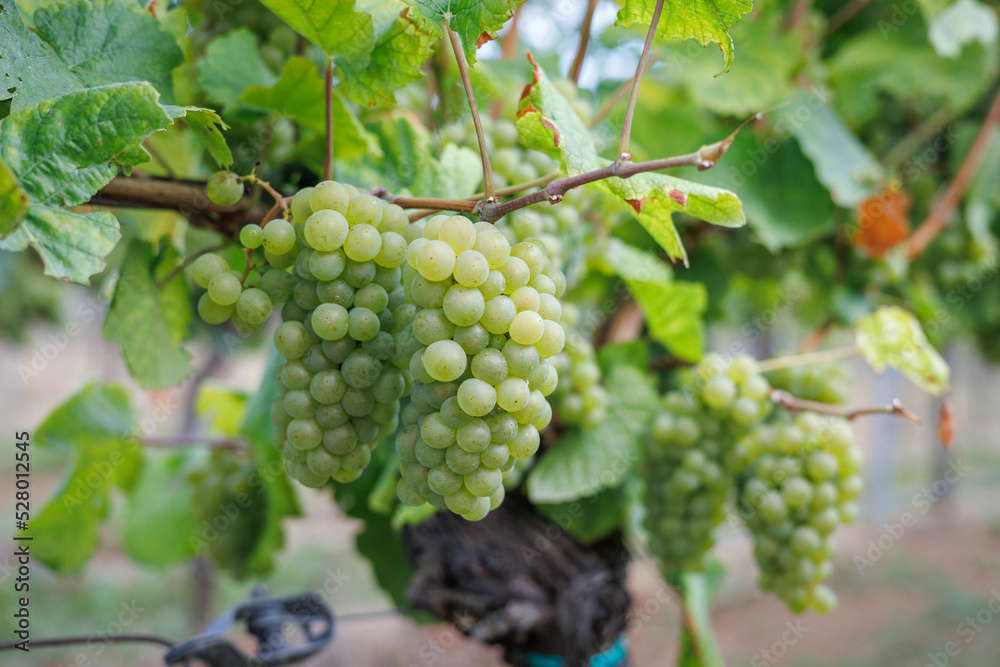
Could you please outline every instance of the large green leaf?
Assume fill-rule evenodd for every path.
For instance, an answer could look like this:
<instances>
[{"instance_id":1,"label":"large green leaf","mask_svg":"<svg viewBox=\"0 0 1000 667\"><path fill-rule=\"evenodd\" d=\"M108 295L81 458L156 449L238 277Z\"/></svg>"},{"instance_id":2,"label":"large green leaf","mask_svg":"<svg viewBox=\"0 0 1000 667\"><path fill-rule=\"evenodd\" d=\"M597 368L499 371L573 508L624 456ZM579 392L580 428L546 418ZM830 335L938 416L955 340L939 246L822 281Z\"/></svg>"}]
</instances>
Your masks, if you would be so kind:
<instances>
[{"instance_id":1,"label":"large green leaf","mask_svg":"<svg viewBox=\"0 0 1000 667\"><path fill-rule=\"evenodd\" d=\"M701 358L703 350L704 328L704 315L707 305L707 294L704 284L695 282L644 280L626 279L626 284L645 315L650 335L665 346L673 355L682 360L694 362Z\"/></svg>"},{"instance_id":2,"label":"large green leaf","mask_svg":"<svg viewBox=\"0 0 1000 667\"><path fill-rule=\"evenodd\" d=\"M152 248L147 244L136 241L131 245L102 329L107 340L121 345L124 358L132 376L144 389L160 389L176 385L189 375L192 370L190 354L183 348L168 323L154 277L155 257Z\"/></svg>"},{"instance_id":3,"label":"large green leaf","mask_svg":"<svg viewBox=\"0 0 1000 667\"><path fill-rule=\"evenodd\" d=\"M355 0L261 0L264 4L295 30L316 45L329 57L340 57L359 67L366 66L374 44L374 31L371 13L355 10Z\"/></svg>"},{"instance_id":4,"label":"large green leaf","mask_svg":"<svg viewBox=\"0 0 1000 667\"><path fill-rule=\"evenodd\" d=\"M916 385L936 396L948 391L950 370L948 364L929 343L916 317L900 306L881 307L871 315L856 322L856 344L861 353L876 372L882 372L887 367L895 368Z\"/></svg>"},{"instance_id":5,"label":"large green leaf","mask_svg":"<svg viewBox=\"0 0 1000 667\"><path fill-rule=\"evenodd\" d=\"M240 103L287 117L302 125L325 135L325 99L323 79L312 62L302 57L292 57L285 64L280 80L271 87L255 86L248 88L240 99ZM380 149L352 112L348 109L342 95L334 90L333 101L334 149L336 158L348 160L364 155L377 155Z\"/></svg>"},{"instance_id":6,"label":"large green leaf","mask_svg":"<svg viewBox=\"0 0 1000 667\"><path fill-rule=\"evenodd\" d=\"M733 227L745 224L741 203L732 192L657 173L640 173L628 179L612 178L597 182L595 186L624 200L636 218L672 258L687 258L671 216L676 213L684 213L714 224ZM592 136L570 104L550 81L539 66L535 63L533 83L526 87L521 100L517 124L522 141L527 145L559 158L569 175L576 175L606 166L611 162L600 157L595 149Z\"/></svg>"},{"instance_id":7,"label":"large green leaf","mask_svg":"<svg viewBox=\"0 0 1000 667\"><path fill-rule=\"evenodd\" d=\"M483 42L496 38L496 33L511 16L516 8L523 0L408 0L435 28L446 22L461 40L466 57L470 63L475 61L476 50Z\"/></svg>"},{"instance_id":8,"label":"large green leaf","mask_svg":"<svg viewBox=\"0 0 1000 667\"><path fill-rule=\"evenodd\" d=\"M448 144L444 149L440 158L430 158L427 168L418 172L416 181L413 185L413 191L427 194L427 196L457 199L468 197L476 192L482 182L482 164L478 153L468 148Z\"/></svg>"},{"instance_id":9,"label":"large green leaf","mask_svg":"<svg viewBox=\"0 0 1000 667\"><path fill-rule=\"evenodd\" d=\"M69 94L11 113L0 127L0 158L17 176L21 185L34 203L71 207L83 204L117 174L118 166L131 167L148 157L140 155L142 141L151 134L172 124L171 118L160 105L158 92L147 83L125 83L98 87Z\"/></svg>"},{"instance_id":10,"label":"large green leaf","mask_svg":"<svg viewBox=\"0 0 1000 667\"><path fill-rule=\"evenodd\" d=\"M734 45L728 29L752 9L752 0L686 0L664 2L656 33L664 38L684 40L695 38L703 47L714 41L718 44L724 55L725 64L721 74L729 71L733 64L734 56ZM619 11L617 23L624 26L639 25L650 26L657 0L625 0L623 9Z\"/></svg>"},{"instance_id":11,"label":"large green leaf","mask_svg":"<svg viewBox=\"0 0 1000 667\"><path fill-rule=\"evenodd\" d=\"M188 458L187 453L145 452L142 471L130 495L123 527L123 544L130 557L143 564L162 566L186 559L194 553L190 537L196 533L197 527L194 511L192 493L183 469Z\"/></svg>"},{"instance_id":12,"label":"large green leaf","mask_svg":"<svg viewBox=\"0 0 1000 667\"><path fill-rule=\"evenodd\" d=\"M252 552L247 556L246 567L249 573L262 573L271 569L276 555L284 544L283 520L288 517L300 516L301 512L294 491L290 485L281 455L272 443L273 425L270 416L270 405L278 394L277 371L285 360L272 348L269 353L267 366L258 389L247 405L246 415L240 429L241 434L250 441L254 460L258 467L256 476L252 478L251 487L267 493L267 509L264 523Z\"/></svg>"},{"instance_id":13,"label":"large green leaf","mask_svg":"<svg viewBox=\"0 0 1000 667\"><path fill-rule=\"evenodd\" d=\"M659 400L649 376L634 367L622 366L614 370L606 380L605 387L609 395L608 417L600 426L591 430L570 430L561 437L558 445L546 451L527 479L528 496L536 503L561 503L592 495L604 488L618 486L639 459L642 446L640 439Z\"/></svg>"},{"instance_id":14,"label":"large green leaf","mask_svg":"<svg viewBox=\"0 0 1000 667\"><path fill-rule=\"evenodd\" d=\"M899 29L882 34L878 31L865 32L847 41L828 62L831 83L834 89L837 108L850 124L860 124L875 118L886 109L881 96L885 93L905 101L919 100L935 105L944 104L958 113L973 105L990 85L997 72L996 49L985 49L978 43L967 44L956 59L940 58L926 38L918 21L910 21Z\"/></svg>"},{"instance_id":15,"label":"large green leaf","mask_svg":"<svg viewBox=\"0 0 1000 667\"><path fill-rule=\"evenodd\" d=\"M957 58L965 44L972 42L978 42L986 46L994 44L998 36L998 19L994 9L976 0L958 0L936 14L929 20L928 38L938 55L947 58Z\"/></svg>"},{"instance_id":16,"label":"large green leaf","mask_svg":"<svg viewBox=\"0 0 1000 667\"><path fill-rule=\"evenodd\" d=\"M52 48L25 26L13 0L8 0L0 6L0 42L3 46L3 57L0 61L0 79L4 82L0 89L0 100L12 99L11 108L15 111L57 96L83 89L84 85L72 74L67 66L53 52Z\"/></svg>"},{"instance_id":17,"label":"large green leaf","mask_svg":"<svg viewBox=\"0 0 1000 667\"><path fill-rule=\"evenodd\" d=\"M885 171L877 160L846 125L834 109L829 106L817 90L811 94L799 89L789 100L788 105L776 113L778 127L790 127L803 152L813 164L817 179L827 188L833 201L846 208L854 209L864 201L874 195L886 178Z\"/></svg>"},{"instance_id":18,"label":"large green leaf","mask_svg":"<svg viewBox=\"0 0 1000 667\"><path fill-rule=\"evenodd\" d=\"M63 280L89 285L89 277L103 270L106 265L105 258L114 248L121 236L117 219L110 212L94 212L83 214L60 208L34 204L28 207L23 223L9 235L0 240L0 249L11 251L22 251L31 245L40 256L45 266L45 274Z\"/></svg>"},{"instance_id":19,"label":"large green leaf","mask_svg":"<svg viewBox=\"0 0 1000 667\"><path fill-rule=\"evenodd\" d=\"M126 391L118 386L89 385L52 412L35 433L36 446L61 450L72 456L73 464L67 470L56 492L32 521L30 528L33 535L32 553L41 562L59 572L79 571L93 553L99 542L99 524L108 511L109 493L115 487L129 488L133 484L140 461L139 446L131 434L135 415Z\"/></svg>"},{"instance_id":20,"label":"large green leaf","mask_svg":"<svg viewBox=\"0 0 1000 667\"><path fill-rule=\"evenodd\" d=\"M566 532L584 543L602 539L619 529L624 519L626 499L623 488L603 489L593 495L567 502L537 505L537 509Z\"/></svg>"},{"instance_id":21,"label":"large green leaf","mask_svg":"<svg viewBox=\"0 0 1000 667\"><path fill-rule=\"evenodd\" d=\"M183 53L170 34L162 30L156 18L139 4L130 0L73 0L37 10L34 16L37 31L72 74L87 88L122 82L148 81L170 102L173 98L172 70L183 63Z\"/></svg>"},{"instance_id":22,"label":"large green leaf","mask_svg":"<svg viewBox=\"0 0 1000 667\"><path fill-rule=\"evenodd\" d=\"M704 174L705 181L729 188L738 195L745 211L749 226L754 230L762 244L774 252L785 247L795 247L832 232L837 225L836 208L827 190L817 181L814 168L794 140L780 142L773 138L762 138L752 132L743 132L735 139L726 156L718 165Z\"/></svg>"},{"instance_id":23,"label":"large green leaf","mask_svg":"<svg viewBox=\"0 0 1000 667\"><path fill-rule=\"evenodd\" d=\"M211 101L226 107L234 105L246 89L252 86L271 86L275 81L275 77L262 58L254 35L249 29L244 27L213 39L198 67L198 84Z\"/></svg>"},{"instance_id":24,"label":"large green leaf","mask_svg":"<svg viewBox=\"0 0 1000 667\"><path fill-rule=\"evenodd\" d=\"M384 32L376 35L375 43L370 55L370 61L365 64L359 64L346 59L337 58L337 63L342 79L343 89L348 98L358 104L373 106L392 103L396 100L394 91L424 77L421 66L431 55L436 38L424 22L416 20L404 12L388 25Z\"/></svg>"},{"instance_id":25,"label":"large green leaf","mask_svg":"<svg viewBox=\"0 0 1000 667\"><path fill-rule=\"evenodd\" d=\"M20 224L28 208L29 200L27 193L18 185L16 177L7 165L0 161L0 238L7 234Z\"/></svg>"}]
</instances>

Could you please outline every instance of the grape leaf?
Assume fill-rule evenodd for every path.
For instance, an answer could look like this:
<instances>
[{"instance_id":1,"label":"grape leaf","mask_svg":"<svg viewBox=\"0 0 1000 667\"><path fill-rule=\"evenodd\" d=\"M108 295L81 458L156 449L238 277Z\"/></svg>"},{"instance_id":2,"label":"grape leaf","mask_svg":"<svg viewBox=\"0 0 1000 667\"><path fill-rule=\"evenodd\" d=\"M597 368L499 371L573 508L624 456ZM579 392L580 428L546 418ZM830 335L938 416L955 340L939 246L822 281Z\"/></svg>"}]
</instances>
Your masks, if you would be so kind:
<instances>
[{"instance_id":1,"label":"grape leaf","mask_svg":"<svg viewBox=\"0 0 1000 667\"><path fill-rule=\"evenodd\" d=\"M418 172L417 179L413 187L415 191L429 194L426 196L458 199L468 197L474 194L482 182L482 165L479 155L470 149L449 144L444 149L440 158L431 159L427 169Z\"/></svg>"},{"instance_id":2,"label":"grape leaf","mask_svg":"<svg viewBox=\"0 0 1000 667\"><path fill-rule=\"evenodd\" d=\"M785 247L797 247L833 231L837 226L836 208L828 192L817 180L813 166L794 141L779 142L776 138L761 138L755 133L743 133L735 139L724 160L702 175L707 182L729 188L740 198L749 224L763 245L774 252Z\"/></svg>"},{"instance_id":3,"label":"grape leaf","mask_svg":"<svg viewBox=\"0 0 1000 667\"><path fill-rule=\"evenodd\" d=\"M0 1L0 42L3 46L3 57L0 61L0 100L12 99L11 110L15 111L60 95L83 89L84 85L72 74L67 66L53 53L53 49L25 26L13 0Z\"/></svg>"},{"instance_id":4,"label":"grape leaf","mask_svg":"<svg viewBox=\"0 0 1000 667\"><path fill-rule=\"evenodd\" d=\"M369 12L355 11L355 0L262 0L263 4L300 34L320 48L329 57L339 57L358 67L367 67L374 42L373 20Z\"/></svg>"},{"instance_id":5,"label":"grape leaf","mask_svg":"<svg viewBox=\"0 0 1000 667\"><path fill-rule=\"evenodd\" d=\"M148 80L168 102L173 100L172 70L184 62L183 54L172 36L161 29L158 20L139 4L130 0L76 0L37 10L33 18L38 33L53 49L54 54L85 87L96 87L108 84Z\"/></svg>"},{"instance_id":6,"label":"grape leaf","mask_svg":"<svg viewBox=\"0 0 1000 667\"><path fill-rule=\"evenodd\" d=\"M625 278L625 282L645 315L650 334L653 339L661 343L676 357L685 361L697 361L702 356L704 333L704 314L707 307L707 294L704 284L696 282L641 280Z\"/></svg>"},{"instance_id":7,"label":"grape leaf","mask_svg":"<svg viewBox=\"0 0 1000 667\"><path fill-rule=\"evenodd\" d=\"M35 446L72 452L73 462L64 475L57 490L31 522L33 556L58 572L79 571L91 556L99 543L99 524L108 512L109 492L116 487L128 489L132 486L140 463L139 444L130 436L135 416L127 392L122 387L92 384L86 387L53 411L35 433Z\"/></svg>"},{"instance_id":8,"label":"grape leaf","mask_svg":"<svg viewBox=\"0 0 1000 667\"><path fill-rule=\"evenodd\" d=\"M62 280L89 285L89 277L103 270L106 265L105 258L114 248L121 236L117 219L109 212L103 211L83 214L68 210L33 203L28 209L23 223L10 234L0 240L0 249L17 252L25 250L29 245L34 248L43 261L46 275Z\"/></svg>"},{"instance_id":9,"label":"grape leaf","mask_svg":"<svg viewBox=\"0 0 1000 667\"><path fill-rule=\"evenodd\" d=\"M197 530L191 489L188 485L184 469L189 457L184 453L144 452L142 471L130 494L122 531L123 546L131 558L146 565L163 566L186 559L195 553L190 538Z\"/></svg>"},{"instance_id":10,"label":"grape leaf","mask_svg":"<svg viewBox=\"0 0 1000 667\"><path fill-rule=\"evenodd\" d=\"M0 160L0 238L12 231L23 219L29 204L28 194L18 185L15 174Z\"/></svg>"},{"instance_id":11,"label":"grape leaf","mask_svg":"<svg viewBox=\"0 0 1000 667\"><path fill-rule=\"evenodd\" d=\"M245 563L249 573L261 573L272 569L275 554L282 548L284 541L282 522L286 517L300 516L301 512L294 491L290 485L280 452L274 446L272 440L273 426L270 415L270 405L278 394L277 371L285 360L272 348L269 353L267 364L258 390L250 400L240 430L241 434L250 441L254 460L259 468L251 479L251 488L262 488L267 495L267 511L264 523L252 552Z\"/></svg>"},{"instance_id":12,"label":"grape leaf","mask_svg":"<svg viewBox=\"0 0 1000 667\"><path fill-rule=\"evenodd\" d=\"M790 127L802 151L814 166L817 178L829 191L834 202L845 208L854 208L876 193L876 186L886 179L885 170L867 148L858 139L834 110L824 102L820 94L809 94L799 89L789 100L789 104L776 112L776 125Z\"/></svg>"},{"instance_id":13,"label":"grape leaf","mask_svg":"<svg viewBox=\"0 0 1000 667\"><path fill-rule=\"evenodd\" d=\"M445 22L461 41L468 62L474 63L477 49L482 43L496 38L496 33L513 14L515 9L523 0L409 0L416 9L435 27L437 34L441 34L440 25Z\"/></svg>"},{"instance_id":14,"label":"grape leaf","mask_svg":"<svg viewBox=\"0 0 1000 667\"><path fill-rule=\"evenodd\" d=\"M634 367L624 366L615 369L606 379L605 387L609 395L608 415L605 421L595 429L567 431L561 438L558 446L546 451L527 479L527 488L530 499L536 503L561 503L592 495L604 488L617 486L639 459L642 445L640 439L658 402L657 394L648 375Z\"/></svg>"},{"instance_id":15,"label":"grape leaf","mask_svg":"<svg viewBox=\"0 0 1000 667\"><path fill-rule=\"evenodd\" d=\"M611 237L603 244L595 255L595 260L608 274L616 274L625 280L665 282L669 281L673 274L671 267L656 256L651 253L643 251L615 237Z\"/></svg>"},{"instance_id":16,"label":"grape leaf","mask_svg":"<svg viewBox=\"0 0 1000 667\"><path fill-rule=\"evenodd\" d=\"M967 44L956 59L944 59L939 57L918 25L907 25L883 35L876 31L862 33L844 43L827 63L830 71L830 82L834 90L837 108L851 126L872 120L885 110L881 96L885 93L904 101L927 100L931 105L944 104L957 113L972 106L988 87L997 73L996 57L977 43Z\"/></svg>"},{"instance_id":17,"label":"grape leaf","mask_svg":"<svg viewBox=\"0 0 1000 667\"><path fill-rule=\"evenodd\" d=\"M199 386L195 407L199 416L208 417L208 427L211 432L226 435L233 436L238 434L242 423L245 418L248 399L247 395L228 386L207 381Z\"/></svg>"},{"instance_id":18,"label":"grape leaf","mask_svg":"<svg viewBox=\"0 0 1000 667\"><path fill-rule=\"evenodd\" d=\"M172 120L158 102L159 94L148 83L124 83L98 87L69 94L11 113L0 127L0 157L18 177L21 185L34 203L71 207L83 204L117 174L118 164L128 168L148 158L142 155L141 142L152 133L168 126Z\"/></svg>"},{"instance_id":19,"label":"grape leaf","mask_svg":"<svg viewBox=\"0 0 1000 667\"><path fill-rule=\"evenodd\" d=\"M253 33L247 28L243 27L212 40L198 66L198 84L210 100L224 107L233 106L246 89L252 86L272 86L275 81L275 76L263 61Z\"/></svg>"},{"instance_id":20,"label":"grape leaf","mask_svg":"<svg viewBox=\"0 0 1000 667\"><path fill-rule=\"evenodd\" d=\"M561 529L584 543L592 542L603 538L618 530L622 523L625 509L625 494L621 488L599 490L596 494L564 503L540 504L535 507Z\"/></svg>"},{"instance_id":21,"label":"grape leaf","mask_svg":"<svg viewBox=\"0 0 1000 667\"><path fill-rule=\"evenodd\" d=\"M734 62L734 45L728 29L752 9L752 0L688 0L684 2L664 2L656 33L663 38L684 40L695 39L703 46L716 41L724 55L724 68L719 74L728 73ZM656 0L626 0L618 15L617 24L625 27L637 24L647 26L651 25Z\"/></svg>"},{"instance_id":22,"label":"grape leaf","mask_svg":"<svg viewBox=\"0 0 1000 667\"><path fill-rule=\"evenodd\" d=\"M933 395L941 395L948 390L950 370L948 364L929 343L917 319L909 312L899 306L887 306L856 322L856 345L871 367L880 374L887 367L895 368L915 384Z\"/></svg>"},{"instance_id":23,"label":"grape leaf","mask_svg":"<svg viewBox=\"0 0 1000 667\"><path fill-rule=\"evenodd\" d=\"M958 58L965 44L977 41L985 46L996 43L999 31L997 15L993 9L975 0L958 0L934 15L929 21L928 36L930 42L939 56L947 58Z\"/></svg>"},{"instance_id":24,"label":"grape leaf","mask_svg":"<svg viewBox=\"0 0 1000 667\"><path fill-rule=\"evenodd\" d=\"M130 247L103 326L103 334L109 342L119 343L130 373L140 386L146 389L160 389L176 385L192 372L190 355L175 338L168 325L154 277L154 254L150 245L134 241Z\"/></svg>"},{"instance_id":25,"label":"grape leaf","mask_svg":"<svg viewBox=\"0 0 1000 667\"><path fill-rule=\"evenodd\" d=\"M360 65L345 59L336 59L341 76L344 93L355 103L367 106L376 106L395 102L394 91L424 77L421 67L431 54L436 40L426 26L405 13L400 15L388 27L384 33L377 36L368 64Z\"/></svg>"},{"instance_id":26,"label":"grape leaf","mask_svg":"<svg viewBox=\"0 0 1000 667\"><path fill-rule=\"evenodd\" d=\"M233 163L233 155L222 134L222 130L227 130L228 126L215 111L209 109L191 106L183 107L168 105L163 105L168 114L174 119L183 118L192 132L207 149L217 163L222 168L229 168Z\"/></svg>"},{"instance_id":27,"label":"grape leaf","mask_svg":"<svg viewBox=\"0 0 1000 667\"><path fill-rule=\"evenodd\" d=\"M279 81L271 87L253 86L247 89L240 98L240 104L274 112L325 135L325 96L323 79L312 62L302 57L292 57L286 62ZM333 124L335 131L334 151L337 158L348 160L365 155L377 156L380 150L372 137L349 109L340 93L336 89L333 93Z\"/></svg>"},{"instance_id":28,"label":"grape leaf","mask_svg":"<svg viewBox=\"0 0 1000 667\"><path fill-rule=\"evenodd\" d=\"M640 173L628 179L612 178L596 182L594 186L618 197L628 203L633 215L672 258L686 259L686 254L672 219L674 213L682 212L710 223L735 228L745 224L741 203L732 192L657 173ZM526 87L520 101L517 125L522 142L529 147L540 150L560 159L569 175L576 175L606 166L612 162L599 156L594 146L592 136L570 104L550 81L539 65L531 58L534 69L534 81ZM715 149L724 151L728 144L722 143Z\"/></svg>"}]
</instances>

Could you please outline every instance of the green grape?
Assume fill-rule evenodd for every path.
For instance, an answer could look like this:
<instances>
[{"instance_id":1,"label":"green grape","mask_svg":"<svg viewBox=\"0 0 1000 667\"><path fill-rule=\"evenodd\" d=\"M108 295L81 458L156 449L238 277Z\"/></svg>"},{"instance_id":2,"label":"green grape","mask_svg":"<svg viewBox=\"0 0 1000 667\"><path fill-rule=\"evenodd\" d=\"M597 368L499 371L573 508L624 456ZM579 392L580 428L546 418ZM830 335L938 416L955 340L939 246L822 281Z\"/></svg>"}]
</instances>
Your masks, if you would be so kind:
<instances>
[{"instance_id":1,"label":"green grape","mask_svg":"<svg viewBox=\"0 0 1000 667\"><path fill-rule=\"evenodd\" d=\"M214 276L209 283L207 292L212 301L222 306L235 305L243 290L240 280L229 273L219 273Z\"/></svg>"},{"instance_id":2,"label":"green grape","mask_svg":"<svg viewBox=\"0 0 1000 667\"><path fill-rule=\"evenodd\" d=\"M323 282L328 282L336 280L343 272L346 267L347 258L345 253L340 249L328 252L320 251L315 251L310 254L308 262L308 268L316 280Z\"/></svg>"},{"instance_id":3,"label":"green grape","mask_svg":"<svg viewBox=\"0 0 1000 667\"><path fill-rule=\"evenodd\" d=\"M356 306L350 310L348 321L348 332L352 339L359 341L367 341L373 339L380 331L380 322L378 316L371 310L367 308Z\"/></svg>"},{"instance_id":4,"label":"green grape","mask_svg":"<svg viewBox=\"0 0 1000 667\"><path fill-rule=\"evenodd\" d=\"M233 314L235 310L235 305L224 306L217 303L211 299L207 292L200 297L198 304L198 312L203 321L212 325L217 325L226 322Z\"/></svg>"},{"instance_id":5,"label":"green grape","mask_svg":"<svg viewBox=\"0 0 1000 667\"><path fill-rule=\"evenodd\" d=\"M208 197L214 203L221 206L231 206L237 204L242 198L244 191L242 180L237 174L227 171L219 171L212 174L209 178L206 187Z\"/></svg>"},{"instance_id":6,"label":"green grape","mask_svg":"<svg viewBox=\"0 0 1000 667\"><path fill-rule=\"evenodd\" d=\"M226 273L231 269L228 263L222 256L212 253L207 253L197 258L192 265L192 273L196 283L203 288L207 288L212 278L221 273Z\"/></svg>"},{"instance_id":7,"label":"green grape","mask_svg":"<svg viewBox=\"0 0 1000 667\"><path fill-rule=\"evenodd\" d=\"M383 201L371 195L361 194L360 195L352 196L349 210L346 215L352 226L363 224L378 228L380 224L382 216L382 210L385 205Z\"/></svg>"},{"instance_id":8,"label":"green grape","mask_svg":"<svg viewBox=\"0 0 1000 667\"><path fill-rule=\"evenodd\" d=\"M309 246L315 250L323 252L330 252L340 249L345 243L349 235L349 226L345 217L337 211L328 209L321 209L310 215L303 225L303 235Z\"/></svg>"},{"instance_id":9,"label":"green grape","mask_svg":"<svg viewBox=\"0 0 1000 667\"><path fill-rule=\"evenodd\" d=\"M236 314L252 326L256 327L263 323L272 312L273 306L270 299L266 293L261 290L254 288L250 288L242 292L235 303Z\"/></svg>"},{"instance_id":10,"label":"green grape","mask_svg":"<svg viewBox=\"0 0 1000 667\"><path fill-rule=\"evenodd\" d=\"M242 245L246 248L251 249L255 249L261 246L263 238L263 231L261 227L255 224L248 224L241 229L239 238Z\"/></svg>"},{"instance_id":11,"label":"green grape","mask_svg":"<svg viewBox=\"0 0 1000 667\"><path fill-rule=\"evenodd\" d=\"M273 269L265 271L261 277L258 287L267 294L273 303L278 304L287 302L291 299L296 282L294 277L283 270Z\"/></svg>"},{"instance_id":12,"label":"green grape","mask_svg":"<svg viewBox=\"0 0 1000 667\"><path fill-rule=\"evenodd\" d=\"M449 382L458 378L465 372L467 364L466 354L459 344L450 340L438 340L429 345L424 351L423 358L423 365L428 375L439 382Z\"/></svg>"},{"instance_id":13,"label":"green grape","mask_svg":"<svg viewBox=\"0 0 1000 667\"><path fill-rule=\"evenodd\" d=\"M281 219L275 219L268 222L263 230L262 244L265 250L275 255L284 255L291 252L296 243L296 234L293 226L288 221Z\"/></svg>"},{"instance_id":14,"label":"green grape","mask_svg":"<svg viewBox=\"0 0 1000 667\"><path fill-rule=\"evenodd\" d=\"M359 262L366 262L374 259L381 252L382 238L376 227L366 224L357 224L351 228L343 245L344 251L350 259Z\"/></svg>"},{"instance_id":15,"label":"green grape","mask_svg":"<svg viewBox=\"0 0 1000 667\"><path fill-rule=\"evenodd\" d=\"M460 285L453 285L446 292L442 305L444 312L448 319L457 326L470 326L476 323L483 317L485 310L485 300L481 292L475 288L464 287Z\"/></svg>"},{"instance_id":16,"label":"green grape","mask_svg":"<svg viewBox=\"0 0 1000 667\"><path fill-rule=\"evenodd\" d=\"M313 210L310 203L310 199L314 188L308 187L300 190L293 196L290 206L294 223L301 226L302 224L311 214Z\"/></svg>"}]
</instances>

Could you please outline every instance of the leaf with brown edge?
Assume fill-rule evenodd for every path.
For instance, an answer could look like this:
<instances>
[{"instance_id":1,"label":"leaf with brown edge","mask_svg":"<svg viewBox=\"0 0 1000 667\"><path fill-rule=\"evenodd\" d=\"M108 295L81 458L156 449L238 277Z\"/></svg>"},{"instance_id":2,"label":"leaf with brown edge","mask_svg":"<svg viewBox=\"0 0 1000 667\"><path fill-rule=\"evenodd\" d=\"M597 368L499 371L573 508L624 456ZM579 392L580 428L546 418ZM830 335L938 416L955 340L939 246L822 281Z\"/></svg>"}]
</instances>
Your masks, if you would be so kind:
<instances>
[{"instance_id":1,"label":"leaf with brown edge","mask_svg":"<svg viewBox=\"0 0 1000 667\"><path fill-rule=\"evenodd\" d=\"M906 239L910 231L909 211L912 200L911 196L905 192L890 188L862 202L857 210L858 228L851 240L854 245L871 257L878 259L883 258L888 251Z\"/></svg>"},{"instance_id":2,"label":"leaf with brown edge","mask_svg":"<svg viewBox=\"0 0 1000 667\"><path fill-rule=\"evenodd\" d=\"M945 449L950 449L953 443L954 429L951 407L949 401L943 400L941 406L937 432L937 436Z\"/></svg>"}]
</instances>

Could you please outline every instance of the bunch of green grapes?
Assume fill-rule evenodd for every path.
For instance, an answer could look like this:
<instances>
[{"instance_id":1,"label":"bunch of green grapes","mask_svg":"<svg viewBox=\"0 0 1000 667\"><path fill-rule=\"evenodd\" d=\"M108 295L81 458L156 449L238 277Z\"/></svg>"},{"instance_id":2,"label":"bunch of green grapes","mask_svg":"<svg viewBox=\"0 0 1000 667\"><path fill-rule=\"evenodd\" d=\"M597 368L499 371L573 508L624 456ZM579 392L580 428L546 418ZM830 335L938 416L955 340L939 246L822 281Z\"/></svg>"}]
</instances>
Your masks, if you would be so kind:
<instances>
[{"instance_id":1,"label":"bunch of green grapes","mask_svg":"<svg viewBox=\"0 0 1000 667\"><path fill-rule=\"evenodd\" d=\"M189 473L194 495L193 504L197 529L197 554L208 556L213 563L238 577L247 575L247 563L266 521L267 505L257 474L257 466L251 462L239 461L229 452L214 450L206 466Z\"/></svg>"},{"instance_id":2,"label":"bunch of green grapes","mask_svg":"<svg viewBox=\"0 0 1000 667\"><path fill-rule=\"evenodd\" d=\"M767 377L774 388L784 390L799 398L831 404L842 404L846 401L850 378L845 366L832 364L800 366L767 372Z\"/></svg>"},{"instance_id":3,"label":"bunch of green grapes","mask_svg":"<svg viewBox=\"0 0 1000 667\"><path fill-rule=\"evenodd\" d=\"M831 610L836 604L836 596L823 582L831 573L835 545L832 534L837 527L854 519L858 512L857 499L863 488L861 450L854 444L852 431L845 420L804 412L793 421L775 425L761 424L745 439L754 461L741 488L740 511L754 538L754 556L760 568L759 588L776 593L795 613L810 608L823 612Z\"/></svg>"},{"instance_id":4,"label":"bunch of green grapes","mask_svg":"<svg viewBox=\"0 0 1000 667\"><path fill-rule=\"evenodd\" d=\"M409 412L395 442L403 475L396 492L405 505L418 506L427 502L475 521L483 518L504 499L503 478L517 460L533 456L540 444L539 431L547 426L553 413L546 398L558 384L558 374L548 359L562 351L566 337L560 324L561 308L558 298L565 291L565 280L538 244L524 242L511 246L503 234L486 222L474 224L464 217L439 215L409 228L403 282L409 301L418 308L409 330L420 345L410 360L409 369L414 381Z\"/></svg>"},{"instance_id":5,"label":"bunch of green grapes","mask_svg":"<svg viewBox=\"0 0 1000 667\"><path fill-rule=\"evenodd\" d=\"M727 504L737 477L744 471L748 461L746 448L741 442L748 432L768 414L770 386L751 357L738 355L730 364L719 355L710 354L687 373L681 389L667 393L663 400L663 410L655 417L643 472L646 484L647 527L652 552L660 559L664 572L671 576L682 571L698 571L704 567L704 556L714 543L713 530L725 517Z\"/></svg>"},{"instance_id":6,"label":"bunch of green grapes","mask_svg":"<svg viewBox=\"0 0 1000 667\"><path fill-rule=\"evenodd\" d=\"M525 148L519 145L519 133L514 123L508 120L483 117L481 121L487 150L493 172L494 185L498 190L512 185L531 181L557 170L557 164L552 158L542 152ZM444 129L443 134L445 139L455 144L467 147L478 152L479 147L474 125L471 121L449 125Z\"/></svg>"},{"instance_id":7,"label":"bunch of green grapes","mask_svg":"<svg viewBox=\"0 0 1000 667\"><path fill-rule=\"evenodd\" d=\"M306 486L319 487L331 479L345 483L356 479L368 464L377 438L393 434L399 421L400 399L409 390L409 376L392 362L399 360L397 340L392 333L398 315L405 319L409 310L401 284L401 266L405 260L407 244L403 236L409 220L401 208L337 182L326 181L298 192L291 201L292 222L277 220L267 223L265 235L276 222L282 231L279 245L264 240L266 257L273 267L292 266L292 286L273 340L278 351L287 361L277 373L282 392L271 407L275 445L285 455L288 472Z\"/></svg>"},{"instance_id":8,"label":"bunch of green grapes","mask_svg":"<svg viewBox=\"0 0 1000 667\"><path fill-rule=\"evenodd\" d=\"M594 428L603 422L607 415L608 395L601 383L602 373L597 363L595 350L590 341L574 327L579 321L579 310L574 304L564 303L561 323L566 333L566 345L564 351L552 359L552 363L562 378L569 378L569 382L563 382L558 385L551 399L555 410L561 419L584 428Z\"/></svg>"}]
</instances>

